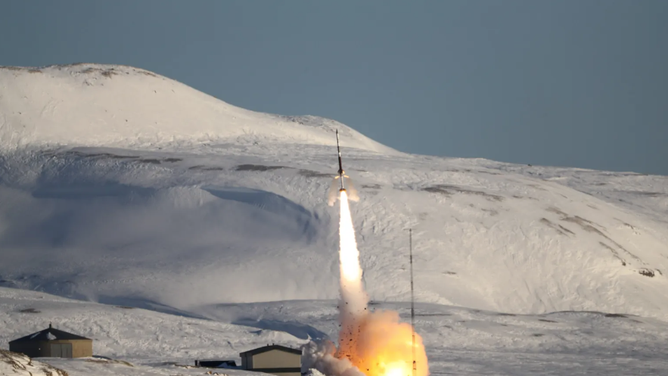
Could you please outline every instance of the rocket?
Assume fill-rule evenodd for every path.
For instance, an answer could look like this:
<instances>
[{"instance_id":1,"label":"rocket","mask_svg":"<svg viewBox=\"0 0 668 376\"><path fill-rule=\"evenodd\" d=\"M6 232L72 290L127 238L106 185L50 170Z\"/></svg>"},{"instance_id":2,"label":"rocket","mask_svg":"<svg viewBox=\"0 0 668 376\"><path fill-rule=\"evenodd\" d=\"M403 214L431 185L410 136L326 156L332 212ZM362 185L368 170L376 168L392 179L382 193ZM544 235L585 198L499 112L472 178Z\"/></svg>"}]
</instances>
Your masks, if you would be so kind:
<instances>
[{"instance_id":1,"label":"rocket","mask_svg":"<svg viewBox=\"0 0 668 376\"><path fill-rule=\"evenodd\" d=\"M332 182L328 195L328 205L332 206L341 193L339 192L346 192L349 200L354 201L358 201L359 197L355 188L349 176L345 174L345 172L342 166L342 158L340 146L339 133L337 128L336 132L336 136L338 160L338 171Z\"/></svg>"},{"instance_id":2,"label":"rocket","mask_svg":"<svg viewBox=\"0 0 668 376\"><path fill-rule=\"evenodd\" d=\"M340 186L339 191L343 191L345 190L344 183L344 173L345 173L342 167L342 157L340 149L340 145L338 129L336 131L337 148L338 156L338 162L339 166L338 173L338 178L340 182Z\"/></svg>"}]
</instances>

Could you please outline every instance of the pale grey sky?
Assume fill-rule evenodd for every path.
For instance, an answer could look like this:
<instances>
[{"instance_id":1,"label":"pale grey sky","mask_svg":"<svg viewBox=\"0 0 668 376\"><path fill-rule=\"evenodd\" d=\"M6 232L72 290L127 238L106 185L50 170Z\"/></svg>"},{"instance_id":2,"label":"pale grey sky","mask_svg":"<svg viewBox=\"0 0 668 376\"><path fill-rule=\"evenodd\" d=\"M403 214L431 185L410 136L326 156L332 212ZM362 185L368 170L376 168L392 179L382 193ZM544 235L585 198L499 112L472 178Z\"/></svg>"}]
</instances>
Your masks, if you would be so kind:
<instances>
[{"instance_id":1,"label":"pale grey sky","mask_svg":"<svg viewBox=\"0 0 668 376\"><path fill-rule=\"evenodd\" d=\"M33 0L0 2L0 65L36 66L82 62L125 64L151 70L187 84L230 103L254 110L291 115L310 114L336 119L389 146L406 152L457 157L479 157L511 162L668 174L668 0L556 0L340 1L168 1L164 0L64 1Z\"/></svg>"}]
</instances>

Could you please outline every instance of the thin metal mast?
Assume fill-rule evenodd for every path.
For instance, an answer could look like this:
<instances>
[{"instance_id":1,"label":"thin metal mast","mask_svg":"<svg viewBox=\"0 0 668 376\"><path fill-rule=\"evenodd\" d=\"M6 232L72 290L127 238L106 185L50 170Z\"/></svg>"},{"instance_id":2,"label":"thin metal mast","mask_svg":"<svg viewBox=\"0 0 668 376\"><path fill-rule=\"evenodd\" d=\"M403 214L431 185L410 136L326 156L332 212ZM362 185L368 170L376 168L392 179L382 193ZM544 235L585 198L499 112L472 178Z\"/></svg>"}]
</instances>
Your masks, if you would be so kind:
<instances>
[{"instance_id":1,"label":"thin metal mast","mask_svg":"<svg viewBox=\"0 0 668 376\"><path fill-rule=\"evenodd\" d=\"M415 333L414 316L415 318L414 309L414 293L413 270L413 265L412 242L412 229L409 228L409 244L410 266L410 274L411 296L411 316L412 338L412 350L413 366L412 370L413 376L416 376L416 372L415 339Z\"/></svg>"}]
</instances>

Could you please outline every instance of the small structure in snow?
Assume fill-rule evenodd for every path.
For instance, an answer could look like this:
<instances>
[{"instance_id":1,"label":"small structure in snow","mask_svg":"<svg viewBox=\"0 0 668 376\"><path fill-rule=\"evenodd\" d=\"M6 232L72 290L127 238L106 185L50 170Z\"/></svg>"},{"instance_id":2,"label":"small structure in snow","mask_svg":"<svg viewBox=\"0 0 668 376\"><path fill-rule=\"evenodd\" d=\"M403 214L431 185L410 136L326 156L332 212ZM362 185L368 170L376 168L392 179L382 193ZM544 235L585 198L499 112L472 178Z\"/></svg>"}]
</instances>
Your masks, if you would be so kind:
<instances>
[{"instance_id":1,"label":"small structure in snow","mask_svg":"<svg viewBox=\"0 0 668 376\"><path fill-rule=\"evenodd\" d=\"M302 350L296 349L274 344L240 353L242 364L241 368L248 371L261 372L282 376L301 376L301 360Z\"/></svg>"},{"instance_id":2,"label":"small structure in snow","mask_svg":"<svg viewBox=\"0 0 668 376\"><path fill-rule=\"evenodd\" d=\"M89 357L93 355L92 346L92 340L84 337L53 328L50 323L48 328L43 330L17 339L9 342L9 350L13 352L22 353L30 357L57 357L66 358Z\"/></svg>"},{"instance_id":3,"label":"small structure in snow","mask_svg":"<svg viewBox=\"0 0 668 376\"><path fill-rule=\"evenodd\" d=\"M195 367L220 368L230 368L234 369L239 368L234 360L218 360L211 359L207 360L195 360Z\"/></svg>"}]
</instances>

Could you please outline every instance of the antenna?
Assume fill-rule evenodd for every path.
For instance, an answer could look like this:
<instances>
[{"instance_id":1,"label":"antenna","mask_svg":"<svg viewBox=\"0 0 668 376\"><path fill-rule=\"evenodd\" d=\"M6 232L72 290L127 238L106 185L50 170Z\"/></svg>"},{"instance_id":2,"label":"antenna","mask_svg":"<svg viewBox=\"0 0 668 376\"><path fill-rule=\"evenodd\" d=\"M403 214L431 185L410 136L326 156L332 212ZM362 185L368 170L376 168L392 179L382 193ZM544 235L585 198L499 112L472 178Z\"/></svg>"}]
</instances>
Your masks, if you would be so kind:
<instances>
[{"instance_id":1,"label":"antenna","mask_svg":"<svg viewBox=\"0 0 668 376\"><path fill-rule=\"evenodd\" d=\"M412 349L413 367L412 371L414 376L416 376L415 343L415 331L414 318L415 314L414 309L414 293L413 270L413 265L412 242L412 228L409 228L409 248L410 270L410 275L411 297L411 316L412 338Z\"/></svg>"}]
</instances>

